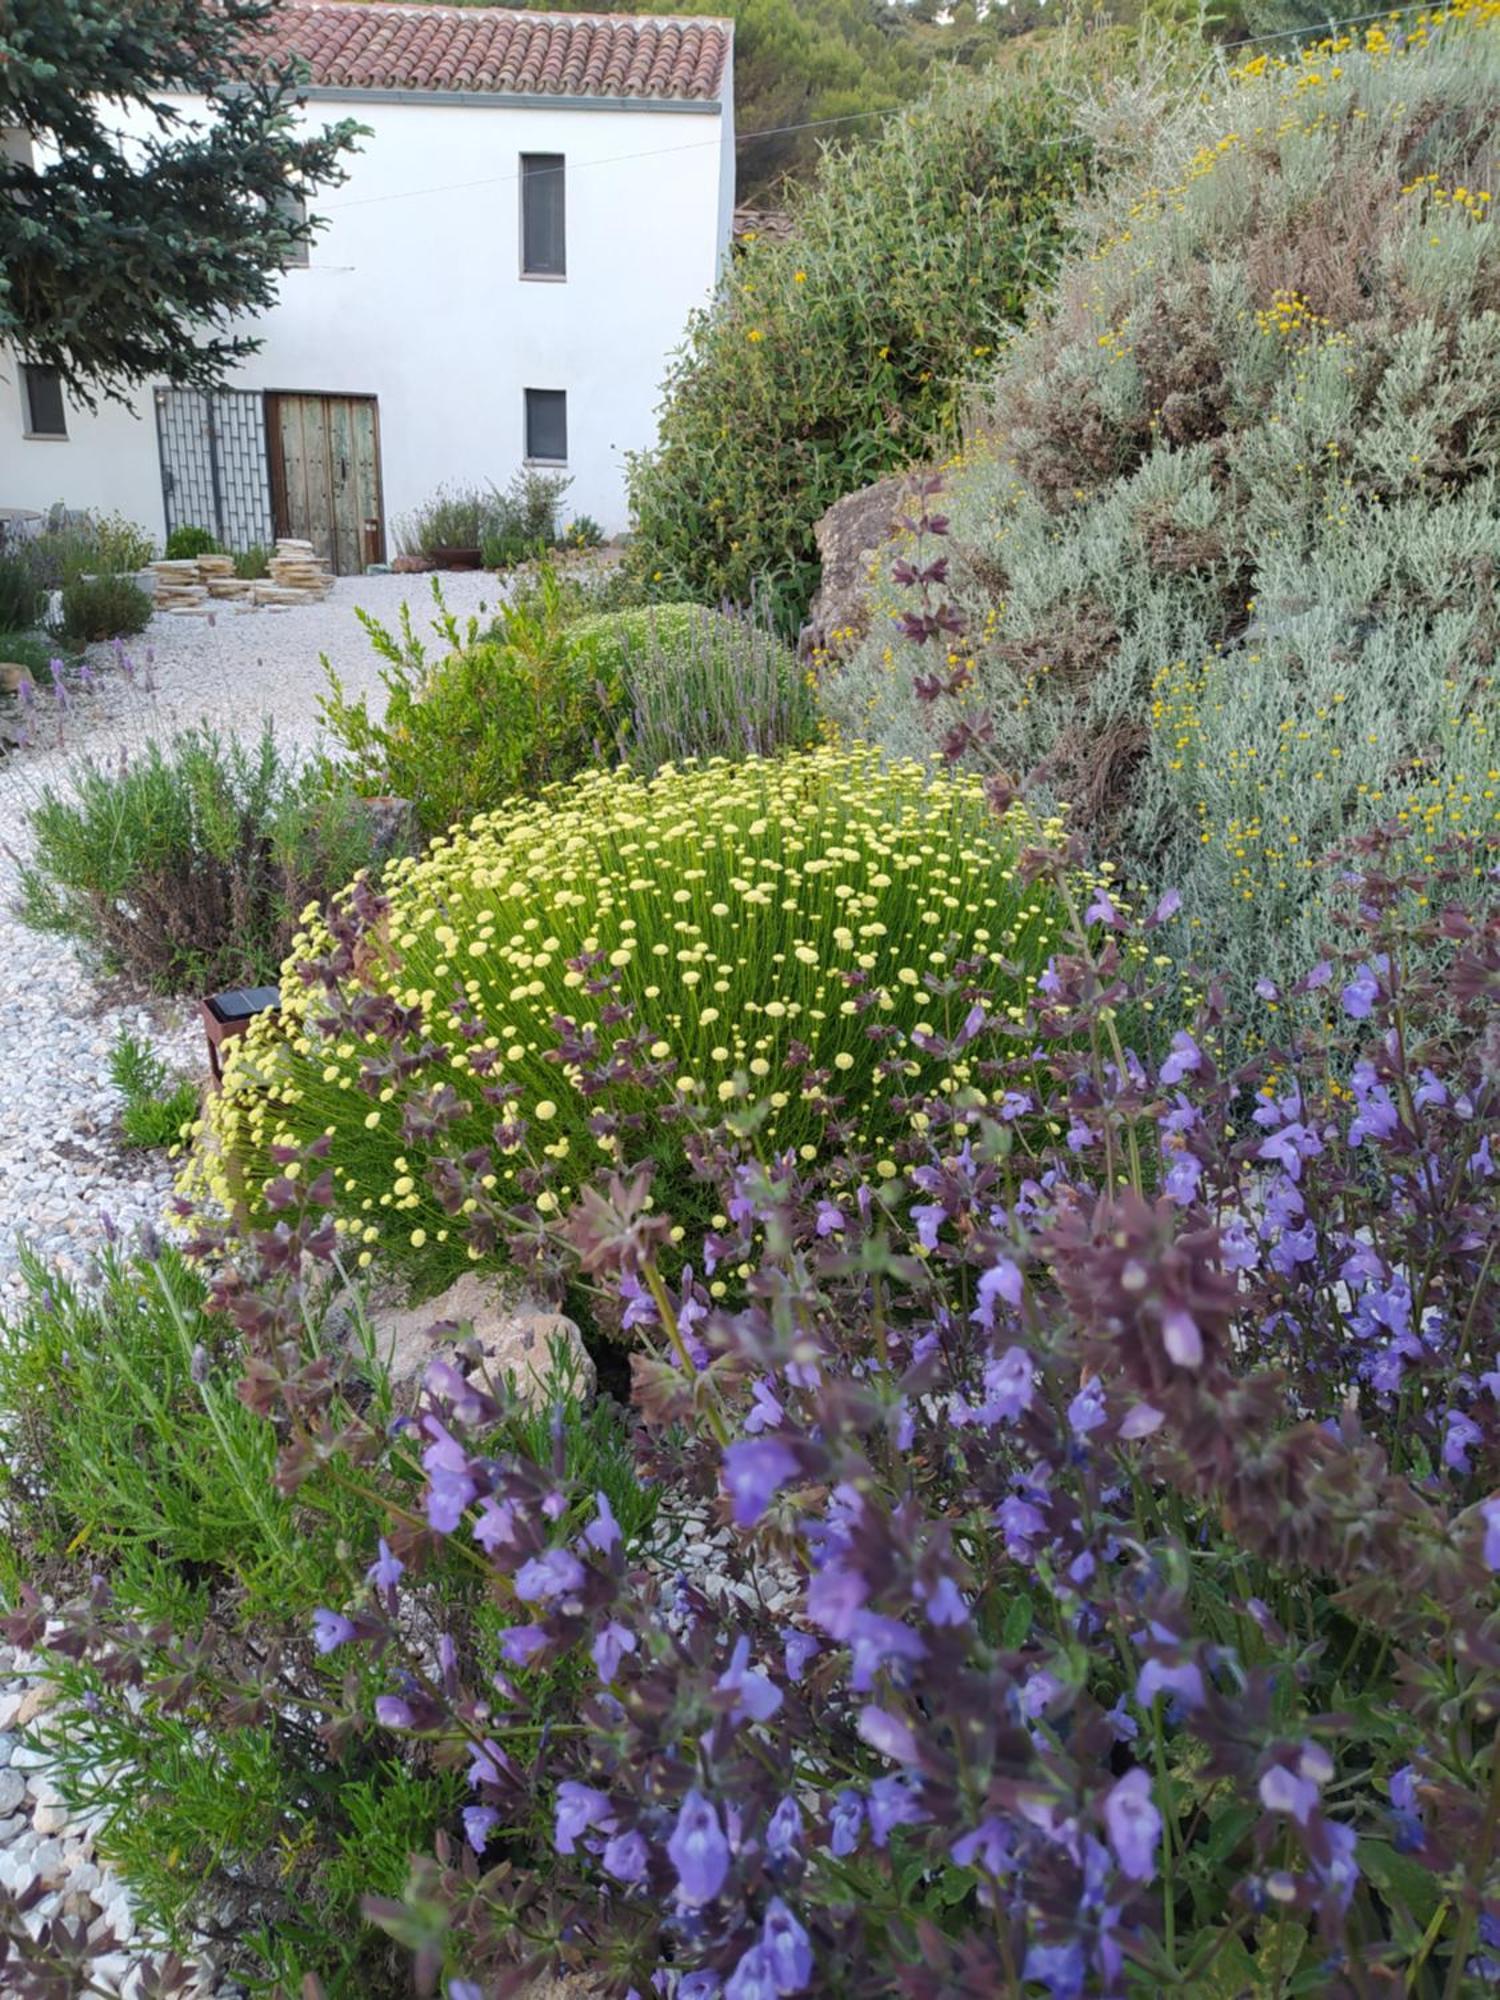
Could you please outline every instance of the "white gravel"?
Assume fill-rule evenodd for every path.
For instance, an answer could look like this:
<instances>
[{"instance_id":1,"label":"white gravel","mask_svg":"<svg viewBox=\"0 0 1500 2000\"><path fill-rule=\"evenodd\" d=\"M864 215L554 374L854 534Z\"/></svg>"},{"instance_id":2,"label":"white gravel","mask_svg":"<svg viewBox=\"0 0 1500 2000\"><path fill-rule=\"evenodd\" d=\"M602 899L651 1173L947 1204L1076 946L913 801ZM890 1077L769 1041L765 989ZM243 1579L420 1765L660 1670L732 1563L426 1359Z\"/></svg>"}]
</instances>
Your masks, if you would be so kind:
<instances>
[{"instance_id":1,"label":"white gravel","mask_svg":"<svg viewBox=\"0 0 1500 2000\"><path fill-rule=\"evenodd\" d=\"M72 697L64 713L42 702L30 745L0 760L0 1316L22 1293L17 1256L22 1240L67 1275L81 1278L108 1231L131 1240L142 1223L160 1221L174 1171L163 1155L124 1150L114 1133L119 1101L108 1074L108 1054L122 1026L198 1080L206 1077L205 1047L195 1008L184 1004L149 1006L101 992L62 941L28 932L11 914L17 864L27 851L26 812L45 784L62 785L69 761L81 753L105 760L198 721L253 735L268 716L286 742L314 746L325 653L352 695L364 692L382 706L381 664L355 614L362 607L394 629L405 603L424 639L434 611L429 577L388 576L340 580L323 603L205 619L158 616L128 649L129 674L107 647L92 650L93 690ZM15 1731L45 1691L28 1660L0 1647L0 1885L18 1891L38 1880L47 1891L31 1921L33 1933L46 1915L83 1919L99 1944L91 1990L130 1997L139 1991L151 1955L137 1938L128 1892L93 1860L94 1827L69 1821L51 1785L45 1759L22 1745ZM493 576L452 574L441 579L447 605L460 620L495 606L498 586ZM201 1991L231 1993L208 1976Z\"/></svg>"}]
</instances>

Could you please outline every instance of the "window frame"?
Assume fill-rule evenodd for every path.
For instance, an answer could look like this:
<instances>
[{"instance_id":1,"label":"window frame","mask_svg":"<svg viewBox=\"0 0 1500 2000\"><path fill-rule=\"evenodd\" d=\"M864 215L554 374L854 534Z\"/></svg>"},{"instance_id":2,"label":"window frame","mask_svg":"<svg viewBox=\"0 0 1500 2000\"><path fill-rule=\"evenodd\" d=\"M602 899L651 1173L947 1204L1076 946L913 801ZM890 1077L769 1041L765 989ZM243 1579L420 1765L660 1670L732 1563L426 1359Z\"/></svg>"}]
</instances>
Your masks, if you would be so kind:
<instances>
[{"instance_id":1,"label":"window frame","mask_svg":"<svg viewBox=\"0 0 1500 2000\"><path fill-rule=\"evenodd\" d=\"M288 188L283 194L277 196L274 205L276 215L285 222L304 223L308 220L308 204L305 197ZM295 242L280 260L280 269L284 271L310 268L311 237L302 237Z\"/></svg>"},{"instance_id":2,"label":"window frame","mask_svg":"<svg viewBox=\"0 0 1500 2000\"><path fill-rule=\"evenodd\" d=\"M551 468L566 467L569 463L568 392L564 389L525 387L523 391L523 462L528 466ZM557 397L561 402L563 441L564 452L562 457L539 456L533 452L533 397Z\"/></svg>"},{"instance_id":3,"label":"window frame","mask_svg":"<svg viewBox=\"0 0 1500 2000\"><path fill-rule=\"evenodd\" d=\"M519 214L518 267L522 281L546 283L565 283L568 279L566 154L558 153L522 152L518 154L518 192ZM561 180L559 227L561 268L555 271L532 268L528 261L527 193L534 172L533 163L555 163L547 171L556 170Z\"/></svg>"},{"instance_id":4,"label":"window frame","mask_svg":"<svg viewBox=\"0 0 1500 2000\"><path fill-rule=\"evenodd\" d=\"M59 370L47 364L20 362L19 367L19 382L22 402L23 436L27 441L69 442L67 424L67 409L62 381ZM55 387L61 428L56 430L41 429L37 427L32 390L32 378L36 374L50 377Z\"/></svg>"}]
</instances>

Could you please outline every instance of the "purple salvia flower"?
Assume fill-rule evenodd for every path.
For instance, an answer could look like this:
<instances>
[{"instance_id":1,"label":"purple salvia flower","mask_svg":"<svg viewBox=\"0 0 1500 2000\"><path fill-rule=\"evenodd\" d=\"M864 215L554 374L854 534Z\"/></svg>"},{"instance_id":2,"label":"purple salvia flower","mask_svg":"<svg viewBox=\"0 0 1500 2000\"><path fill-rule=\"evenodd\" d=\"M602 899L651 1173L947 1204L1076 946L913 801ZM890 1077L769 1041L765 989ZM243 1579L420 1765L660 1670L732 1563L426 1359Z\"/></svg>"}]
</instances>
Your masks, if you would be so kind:
<instances>
[{"instance_id":1,"label":"purple salvia flower","mask_svg":"<svg viewBox=\"0 0 1500 2000\"><path fill-rule=\"evenodd\" d=\"M515 1506L511 1501L499 1501L488 1495L481 1504L479 1516L473 1527L474 1539L492 1556L502 1547L515 1544L517 1523Z\"/></svg>"},{"instance_id":2,"label":"purple salvia flower","mask_svg":"<svg viewBox=\"0 0 1500 2000\"><path fill-rule=\"evenodd\" d=\"M601 1490L595 1494L597 1513L596 1518L584 1532L582 1538L586 1544L599 1553L607 1554L624 1539L606 1493Z\"/></svg>"},{"instance_id":3,"label":"purple salvia flower","mask_svg":"<svg viewBox=\"0 0 1500 2000\"><path fill-rule=\"evenodd\" d=\"M1201 1707L1206 1697L1201 1670L1196 1663L1189 1661L1174 1665L1158 1659L1149 1659L1143 1667L1137 1682L1135 1700L1143 1707L1149 1707L1156 1695L1163 1693L1174 1695L1188 1708Z\"/></svg>"},{"instance_id":4,"label":"purple salvia flower","mask_svg":"<svg viewBox=\"0 0 1500 2000\"><path fill-rule=\"evenodd\" d=\"M1024 1290L1024 1280L1019 1267L1009 1257L1002 1257L993 1268L981 1274L977 1289L977 1304L971 1316L973 1322L988 1330L993 1329L997 1299L1013 1307L1020 1307Z\"/></svg>"},{"instance_id":5,"label":"purple salvia flower","mask_svg":"<svg viewBox=\"0 0 1500 2000\"><path fill-rule=\"evenodd\" d=\"M720 1891L729 1872L730 1852L715 1805L694 1788L686 1794L666 1849L678 1875L678 1900L691 1906L711 1902Z\"/></svg>"},{"instance_id":6,"label":"purple salvia flower","mask_svg":"<svg viewBox=\"0 0 1500 2000\"><path fill-rule=\"evenodd\" d=\"M744 1953L732 1971L724 1989L724 2000L775 2000L777 1989L770 1955L763 1943L757 1943Z\"/></svg>"},{"instance_id":7,"label":"purple salvia flower","mask_svg":"<svg viewBox=\"0 0 1500 2000\"><path fill-rule=\"evenodd\" d=\"M405 1565L393 1555L385 1538L381 1537L378 1543L378 1560L367 1570L367 1579L372 1586L382 1590L392 1590L405 1570Z\"/></svg>"},{"instance_id":8,"label":"purple salvia flower","mask_svg":"<svg viewBox=\"0 0 1500 2000\"><path fill-rule=\"evenodd\" d=\"M1366 963L1361 965L1351 980L1342 990L1341 999L1344 1010L1352 1019L1361 1020L1368 1019L1380 995L1379 977L1375 966ZM1381 970L1387 969L1383 964Z\"/></svg>"},{"instance_id":9,"label":"purple salvia flower","mask_svg":"<svg viewBox=\"0 0 1500 2000\"><path fill-rule=\"evenodd\" d=\"M395 1696L380 1696L375 1703L375 1717L380 1726L394 1730L410 1729L412 1723L412 1712L407 1702Z\"/></svg>"},{"instance_id":10,"label":"purple salvia flower","mask_svg":"<svg viewBox=\"0 0 1500 2000\"><path fill-rule=\"evenodd\" d=\"M329 1609L319 1608L313 1614L313 1634L316 1650L323 1655L329 1654L355 1637L355 1628L348 1618Z\"/></svg>"},{"instance_id":11,"label":"purple salvia flower","mask_svg":"<svg viewBox=\"0 0 1500 2000\"><path fill-rule=\"evenodd\" d=\"M1013 1866L1011 1854L1011 1831L1000 1819L991 1817L953 1843L949 1855L956 1866L975 1869L990 1876L1001 1877L1010 1872Z\"/></svg>"},{"instance_id":12,"label":"purple salvia flower","mask_svg":"<svg viewBox=\"0 0 1500 2000\"><path fill-rule=\"evenodd\" d=\"M465 1838L476 1855L482 1855L491 1832L499 1820L499 1813L492 1808L481 1806L468 1806L463 1809L461 1815L465 1831Z\"/></svg>"},{"instance_id":13,"label":"purple salvia flower","mask_svg":"<svg viewBox=\"0 0 1500 2000\"><path fill-rule=\"evenodd\" d=\"M592 1643L591 1653L600 1680L607 1684L615 1678L623 1656L636 1652L638 1641L635 1633L617 1622L611 1620L598 1634Z\"/></svg>"},{"instance_id":14,"label":"purple salvia flower","mask_svg":"<svg viewBox=\"0 0 1500 2000\"><path fill-rule=\"evenodd\" d=\"M1203 1062L1202 1053L1192 1035L1185 1030L1179 1030L1173 1035L1170 1052L1159 1068L1159 1082L1166 1087L1176 1086L1187 1075L1198 1070Z\"/></svg>"},{"instance_id":15,"label":"purple salvia flower","mask_svg":"<svg viewBox=\"0 0 1500 2000\"><path fill-rule=\"evenodd\" d=\"M747 1717L758 1722L767 1721L782 1705L784 1697L764 1673L748 1667L750 1640L742 1634L736 1641L729 1666L716 1684L718 1691L734 1693L738 1697L733 1714L736 1719Z\"/></svg>"},{"instance_id":16,"label":"purple salvia flower","mask_svg":"<svg viewBox=\"0 0 1500 2000\"><path fill-rule=\"evenodd\" d=\"M835 1858L845 1858L857 1848L864 1812L863 1803L858 1793L851 1790L844 1790L838 1794L830 1815L829 1849Z\"/></svg>"},{"instance_id":17,"label":"purple salvia flower","mask_svg":"<svg viewBox=\"0 0 1500 2000\"><path fill-rule=\"evenodd\" d=\"M745 1416L743 1427L747 1435L755 1436L764 1431L778 1429L785 1420L785 1412L768 1378L759 1378L752 1386L752 1406Z\"/></svg>"},{"instance_id":18,"label":"purple salvia flower","mask_svg":"<svg viewBox=\"0 0 1500 2000\"><path fill-rule=\"evenodd\" d=\"M871 1786L867 1802L867 1812L873 1844L880 1850L886 1846L891 1831L899 1826L925 1823L929 1816L920 1803L921 1779L909 1770L902 1770L876 1780Z\"/></svg>"},{"instance_id":19,"label":"purple salvia flower","mask_svg":"<svg viewBox=\"0 0 1500 2000\"><path fill-rule=\"evenodd\" d=\"M821 1643L814 1636L792 1629L784 1634L784 1670L788 1679L794 1683L799 1682L810 1660L822 1650Z\"/></svg>"},{"instance_id":20,"label":"purple salvia flower","mask_svg":"<svg viewBox=\"0 0 1500 2000\"><path fill-rule=\"evenodd\" d=\"M776 1493L799 1472L799 1461L789 1446L775 1438L756 1438L730 1445L724 1453L723 1464L725 1483L730 1495L733 1519L738 1526L751 1527L761 1518Z\"/></svg>"},{"instance_id":21,"label":"purple salvia flower","mask_svg":"<svg viewBox=\"0 0 1500 2000\"><path fill-rule=\"evenodd\" d=\"M502 1657L511 1665L523 1666L549 1642L545 1629L534 1625L508 1627L500 1636L500 1649Z\"/></svg>"},{"instance_id":22,"label":"purple salvia flower","mask_svg":"<svg viewBox=\"0 0 1500 2000\"><path fill-rule=\"evenodd\" d=\"M861 1711L857 1720L857 1731L862 1739L880 1753L903 1765L916 1765L920 1760L920 1754L913 1732L907 1723L888 1711L869 1705Z\"/></svg>"},{"instance_id":23,"label":"purple salvia flower","mask_svg":"<svg viewBox=\"0 0 1500 2000\"><path fill-rule=\"evenodd\" d=\"M570 1856L583 1834L597 1826L609 1832L612 1822L609 1797L602 1790L566 1779L558 1787L555 1808L555 1844L559 1853Z\"/></svg>"},{"instance_id":24,"label":"purple salvia flower","mask_svg":"<svg viewBox=\"0 0 1500 2000\"><path fill-rule=\"evenodd\" d=\"M762 1943L771 1971L775 1993L779 1996L790 1996L804 1992L812 1982L814 1967L809 1935L783 1899L775 1896L767 1906L763 1928Z\"/></svg>"},{"instance_id":25,"label":"purple salvia flower","mask_svg":"<svg viewBox=\"0 0 1500 2000\"><path fill-rule=\"evenodd\" d=\"M578 1558L567 1548L555 1547L522 1565L514 1580L515 1595L524 1602L548 1601L574 1593L585 1583L586 1571Z\"/></svg>"},{"instance_id":26,"label":"purple salvia flower","mask_svg":"<svg viewBox=\"0 0 1500 2000\"><path fill-rule=\"evenodd\" d=\"M453 1532L478 1489L469 1472L468 1459L463 1449L436 1418L428 1416L423 1419L423 1428L434 1441L423 1453L423 1464L429 1481L426 1508L429 1525L438 1533Z\"/></svg>"},{"instance_id":27,"label":"purple salvia flower","mask_svg":"<svg viewBox=\"0 0 1500 2000\"><path fill-rule=\"evenodd\" d=\"M1143 1883L1151 1881L1156 1871L1156 1852L1162 1833L1162 1818L1153 1801L1151 1781L1144 1770L1137 1766L1120 1779L1106 1797L1103 1812L1108 1841L1121 1872L1130 1880Z\"/></svg>"},{"instance_id":28,"label":"purple salvia flower","mask_svg":"<svg viewBox=\"0 0 1500 2000\"><path fill-rule=\"evenodd\" d=\"M800 1844L803 1827L802 1811L795 1798L788 1796L780 1802L767 1824L765 1840L767 1853L774 1859L783 1859L795 1852Z\"/></svg>"},{"instance_id":29,"label":"purple salvia flower","mask_svg":"<svg viewBox=\"0 0 1500 2000\"><path fill-rule=\"evenodd\" d=\"M1480 1504L1479 1511L1484 1527L1482 1550L1483 1560L1491 1572L1500 1572L1500 1495L1495 1495Z\"/></svg>"},{"instance_id":30,"label":"purple salvia flower","mask_svg":"<svg viewBox=\"0 0 1500 2000\"><path fill-rule=\"evenodd\" d=\"M645 1878L649 1865L649 1847L639 1830L631 1829L606 1841L602 1854L603 1867L618 1880L630 1884L638 1883Z\"/></svg>"}]
</instances>

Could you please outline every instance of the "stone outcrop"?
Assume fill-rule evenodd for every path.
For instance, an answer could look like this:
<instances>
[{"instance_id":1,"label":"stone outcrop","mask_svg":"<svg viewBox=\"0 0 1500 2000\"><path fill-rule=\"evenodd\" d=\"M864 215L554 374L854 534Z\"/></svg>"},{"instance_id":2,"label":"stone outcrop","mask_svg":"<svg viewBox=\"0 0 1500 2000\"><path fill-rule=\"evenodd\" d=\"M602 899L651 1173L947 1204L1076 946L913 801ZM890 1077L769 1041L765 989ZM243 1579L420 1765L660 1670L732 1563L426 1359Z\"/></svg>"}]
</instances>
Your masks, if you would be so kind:
<instances>
[{"instance_id":1,"label":"stone outcrop","mask_svg":"<svg viewBox=\"0 0 1500 2000\"><path fill-rule=\"evenodd\" d=\"M419 1306L406 1308L371 1307L370 1318L378 1357L388 1371L397 1404L414 1405L430 1360L464 1342L477 1342L481 1358L468 1369L470 1379L480 1384L487 1373L493 1382L510 1375L522 1400L538 1408L543 1404L556 1348L564 1357L579 1398L590 1401L597 1387L596 1370L574 1322L547 1305L508 1290L493 1274L470 1272L459 1277L445 1292Z\"/></svg>"},{"instance_id":2,"label":"stone outcrop","mask_svg":"<svg viewBox=\"0 0 1500 2000\"><path fill-rule=\"evenodd\" d=\"M804 659L839 656L850 649L868 628L871 588L883 550L892 537L893 523L906 510L912 487L923 476L919 469L888 476L839 500L822 516L814 531L822 563L822 578L800 638L799 650Z\"/></svg>"}]
</instances>

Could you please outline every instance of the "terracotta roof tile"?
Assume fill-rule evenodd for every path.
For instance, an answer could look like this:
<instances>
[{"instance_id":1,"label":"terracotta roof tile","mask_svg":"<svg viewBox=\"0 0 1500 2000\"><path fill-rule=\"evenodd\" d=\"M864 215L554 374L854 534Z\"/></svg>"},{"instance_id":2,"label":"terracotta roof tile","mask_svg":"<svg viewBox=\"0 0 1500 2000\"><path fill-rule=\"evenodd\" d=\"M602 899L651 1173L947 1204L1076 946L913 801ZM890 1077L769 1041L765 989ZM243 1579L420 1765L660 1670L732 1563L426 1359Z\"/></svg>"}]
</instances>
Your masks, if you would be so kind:
<instances>
[{"instance_id":1,"label":"terracotta roof tile","mask_svg":"<svg viewBox=\"0 0 1500 2000\"><path fill-rule=\"evenodd\" d=\"M720 95L733 32L728 20L521 12L490 8L387 4L382 0L282 0L266 29L275 58L297 57L308 66L312 86L355 90L400 89L715 101Z\"/></svg>"}]
</instances>

